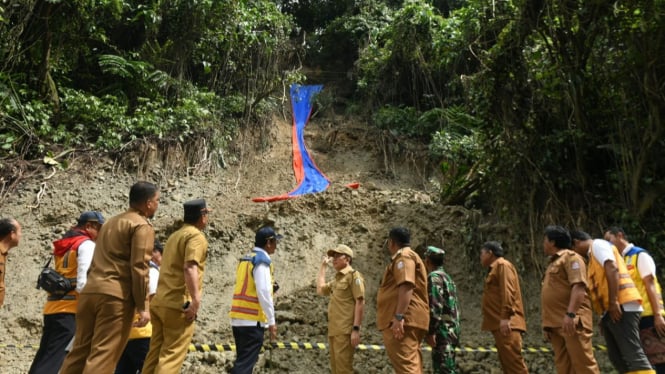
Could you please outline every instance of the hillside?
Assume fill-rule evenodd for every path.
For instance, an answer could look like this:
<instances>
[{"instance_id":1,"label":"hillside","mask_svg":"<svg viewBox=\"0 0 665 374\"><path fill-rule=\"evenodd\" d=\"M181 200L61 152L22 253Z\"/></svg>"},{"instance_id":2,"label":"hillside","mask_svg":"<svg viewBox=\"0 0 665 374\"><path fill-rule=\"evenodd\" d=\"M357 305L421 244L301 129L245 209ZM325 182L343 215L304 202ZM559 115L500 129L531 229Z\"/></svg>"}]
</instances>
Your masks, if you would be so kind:
<instances>
[{"instance_id":1,"label":"hillside","mask_svg":"<svg viewBox=\"0 0 665 374\"><path fill-rule=\"evenodd\" d=\"M366 344L381 344L381 338L374 325L376 291L388 257L381 248L387 232L392 226L403 225L412 229L414 247L420 249L428 245L442 246L447 251L446 268L459 287L462 317L463 343L470 347L490 347L491 336L478 331L480 323L479 303L484 273L478 262L476 244L483 240L510 238L510 230L475 211L439 204L437 196L437 178L424 159L413 157L394 157L386 154L382 136L364 125L343 119L329 122L313 120L306 130L306 137L313 159L332 182L327 192L274 203L252 203L251 197L285 193L294 187L291 159L290 123L278 117L262 138L263 149L256 152L256 136L246 134L234 144L238 157L227 157L227 169L204 168L204 161L189 169L172 161L183 158L178 149L160 150L148 146L118 162L71 153L69 169L55 173L48 167L21 182L17 189L3 200L0 216L15 216L23 225L23 241L10 254L7 266L7 297L0 313L4 334L0 334L0 372L10 374L26 373L35 352L33 348L9 348L4 345L33 345L39 342L44 294L35 288L35 281L40 267L49 253L50 243L72 224L82 210L101 210L107 218L125 210L129 186L138 179L153 181L161 186L161 205L153 222L160 240L165 240L182 214L182 202L204 196L213 210L207 234L210 246L204 284L203 303L193 343L233 343L227 315L237 259L252 246L254 229L269 222L285 235L274 257L276 278L281 287L276 300L279 340L286 342L326 342L326 299L316 296L314 282L322 253L340 243L348 244L355 252L354 267L366 275L367 301L362 340ZM328 371L327 350L278 350L261 356L260 365L269 372L324 373ZM233 352L189 353L182 373L221 373L229 369L233 359ZM538 328L539 302L537 275L528 273L523 284L530 330L524 341L530 346L543 346ZM462 373L497 373L498 362L493 353L471 352L458 356ZM362 373L391 373L387 358L382 351L365 350L356 355L356 369ZM552 372L551 359L547 353L532 353L526 358L533 373ZM360 189L348 189L345 184L359 181Z\"/></svg>"}]
</instances>

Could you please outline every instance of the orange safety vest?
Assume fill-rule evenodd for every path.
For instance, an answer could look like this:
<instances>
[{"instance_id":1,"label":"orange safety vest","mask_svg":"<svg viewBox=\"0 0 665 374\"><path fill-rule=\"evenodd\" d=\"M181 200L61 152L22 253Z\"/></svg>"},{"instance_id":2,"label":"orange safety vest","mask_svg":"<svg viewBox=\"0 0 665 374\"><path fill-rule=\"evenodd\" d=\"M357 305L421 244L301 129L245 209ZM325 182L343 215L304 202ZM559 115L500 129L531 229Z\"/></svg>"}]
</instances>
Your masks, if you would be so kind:
<instances>
[{"instance_id":1,"label":"orange safety vest","mask_svg":"<svg viewBox=\"0 0 665 374\"><path fill-rule=\"evenodd\" d=\"M593 245L591 245L588 273L590 294L593 308L596 313L600 315L609 309L609 290L605 272L604 265L599 263L593 254ZM615 261L619 274L619 279L618 302L621 304L634 301L641 302L641 297L633 282L624 262L616 247L612 245L612 249Z\"/></svg>"},{"instance_id":2,"label":"orange safety vest","mask_svg":"<svg viewBox=\"0 0 665 374\"><path fill-rule=\"evenodd\" d=\"M255 252L245 256L239 262L236 274L236 279L230 313L229 314L230 318L249 320L267 323L267 318L259 302L253 275L254 266L263 263L269 265L270 269L270 282L272 285L273 273L273 266L269 258L261 252Z\"/></svg>"},{"instance_id":3,"label":"orange safety vest","mask_svg":"<svg viewBox=\"0 0 665 374\"><path fill-rule=\"evenodd\" d=\"M70 236L57 240L53 243L54 247L54 267L56 271L69 280L75 288L77 279L78 264L77 260L78 254L78 248L85 240L92 240L86 231L74 230L74 236ZM43 314L47 315L63 313L68 313L75 314L76 312L79 294L75 289L60 297L49 294L43 309Z\"/></svg>"},{"instance_id":4,"label":"orange safety vest","mask_svg":"<svg viewBox=\"0 0 665 374\"><path fill-rule=\"evenodd\" d=\"M653 309L641 275L637 266L638 257L641 252L646 251L642 248L635 246L629 250L624 257L627 269L642 298L642 305L644 310L641 315L642 317L649 316L653 316ZM665 315L665 311L661 291L661 287L657 278L654 273L653 277L657 295L660 306L661 315Z\"/></svg>"}]
</instances>

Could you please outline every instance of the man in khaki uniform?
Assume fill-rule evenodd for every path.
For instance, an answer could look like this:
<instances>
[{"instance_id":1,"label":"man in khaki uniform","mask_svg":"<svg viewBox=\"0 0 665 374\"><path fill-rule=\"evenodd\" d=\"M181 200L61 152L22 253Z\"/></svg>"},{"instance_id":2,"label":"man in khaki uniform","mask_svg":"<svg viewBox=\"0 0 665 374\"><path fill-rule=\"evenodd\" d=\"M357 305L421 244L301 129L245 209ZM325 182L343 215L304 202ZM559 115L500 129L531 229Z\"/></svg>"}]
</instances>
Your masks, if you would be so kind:
<instances>
[{"instance_id":1,"label":"man in khaki uniform","mask_svg":"<svg viewBox=\"0 0 665 374\"><path fill-rule=\"evenodd\" d=\"M8 251L12 248L18 245L22 234L20 224L14 218L4 218L0 220L0 308L3 304L5 295L5 285L4 278L5 280L6 263L8 255Z\"/></svg>"},{"instance_id":2,"label":"man in khaki uniform","mask_svg":"<svg viewBox=\"0 0 665 374\"><path fill-rule=\"evenodd\" d=\"M546 255L551 256L542 285L541 300L542 325L546 339L551 342L554 353L555 365L558 373L600 374L599 368L593 354L592 345L593 325L591 304L587 291L587 274L586 265L583 258L569 248L572 244L570 236L567 230L560 226L547 226L544 232L543 248Z\"/></svg>"},{"instance_id":3,"label":"man in khaki uniform","mask_svg":"<svg viewBox=\"0 0 665 374\"><path fill-rule=\"evenodd\" d=\"M426 268L419 255L409 248L410 242L410 233L408 229L401 227L391 229L386 245L391 257L391 262L387 267L383 276L377 297L377 327L382 333L386 352L396 373L413 374L422 373L422 353L420 349L420 344L429 329L429 311Z\"/></svg>"},{"instance_id":4,"label":"man in khaki uniform","mask_svg":"<svg viewBox=\"0 0 665 374\"><path fill-rule=\"evenodd\" d=\"M494 337L499 359L504 372L513 374L528 373L527 367L521 352L522 346L522 335L526 330L526 325L519 279L516 270L510 262L503 258L504 254L503 247L497 242L487 242L481 247L480 260L483 267L490 268L485 280L482 301L483 320L480 328L484 331L491 331Z\"/></svg>"},{"instance_id":5,"label":"man in khaki uniform","mask_svg":"<svg viewBox=\"0 0 665 374\"><path fill-rule=\"evenodd\" d=\"M143 326L150 321L147 297L149 262L154 244L154 230L148 219L153 217L159 206L159 191L157 186L148 182L137 182L130 188L129 199L130 209L109 219L101 228L97 237L96 246L86 285L80 294L76 316L76 331L72 350L65 359L60 374L112 374L122 352L130 331L135 310L139 313L139 318L133 325Z\"/></svg>"},{"instance_id":6,"label":"man in khaki uniform","mask_svg":"<svg viewBox=\"0 0 665 374\"><path fill-rule=\"evenodd\" d=\"M332 374L338 374L353 373L353 360L354 350L360 342L360 330L362 322L364 307L364 281L362 275L351 267L353 252L348 246L341 244L334 249L329 250L323 260L317 278L317 295L331 296L328 308L328 332L331 370ZM331 263L336 271L335 279L326 284L325 278L327 266Z\"/></svg>"},{"instance_id":7,"label":"man in khaki uniform","mask_svg":"<svg viewBox=\"0 0 665 374\"><path fill-rule=\"evenodd\" d=\"M197 199L184 203L184 225L168 238L161 266L157 292L151 303L152 323L153 330L148 353L145 360L142 373L146 374L159 373L179 373L194 332L196 315L201 306L203 279L207 255L208 243L202 231L207 225L209 210L204 199Z\"/></svg>"}]
</instances>

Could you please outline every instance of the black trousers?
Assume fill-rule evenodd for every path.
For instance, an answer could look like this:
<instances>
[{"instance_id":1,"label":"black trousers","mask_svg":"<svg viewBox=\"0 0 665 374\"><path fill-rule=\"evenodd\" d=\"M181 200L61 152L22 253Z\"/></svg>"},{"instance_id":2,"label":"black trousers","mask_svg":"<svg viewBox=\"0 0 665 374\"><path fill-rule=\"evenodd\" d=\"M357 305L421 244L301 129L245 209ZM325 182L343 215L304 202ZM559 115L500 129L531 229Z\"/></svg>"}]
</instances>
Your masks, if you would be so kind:
<instances>
[{"instance_id":1,"label":"black trousers","mask_svg":"<svg viewBox=\"0 0 665 374\"><path fill-rule=\"evenodd\" d=\"M232 327L236 348L236 360L230 374L252 374L253 369L258 359L259 354L263 344L264 338L264 331L265 329L259 326L241 326L243 327L234 326Z\"/></svg>"},{"instance_id":2,"label":"black trousers","mask_svg":"<svg viewBox=\"0 0 665 374\"><path fill-rule=\"evenodd\" d=\"M44 321L43 332L38 350L29 371L30 374L57 374L61 367L67 353L65 349L74 336L75 330L75 314L67 313L58 313L60 314L44 315Z\"/></svg>"},{"instance_id":3,"label":"black trousers","mask_svg":"<svg viewBox=\"0 0 665 374\"><path fill-rule=\"evenodd\" d=\"M150 338L141 338L137 339L128 340L128 341L121 357L116 367L115 374L135 374L141 372L150 344Z\"/></svg>"}]
</instances>

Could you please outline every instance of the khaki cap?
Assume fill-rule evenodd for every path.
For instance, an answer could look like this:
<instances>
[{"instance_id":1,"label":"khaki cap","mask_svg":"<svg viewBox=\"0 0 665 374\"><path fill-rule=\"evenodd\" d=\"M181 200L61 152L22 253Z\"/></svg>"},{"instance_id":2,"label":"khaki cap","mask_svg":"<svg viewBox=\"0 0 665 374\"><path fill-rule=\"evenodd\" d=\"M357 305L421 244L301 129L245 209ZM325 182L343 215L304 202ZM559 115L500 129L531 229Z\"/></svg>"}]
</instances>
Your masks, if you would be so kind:
<instances>
[{"instance_id":1,"label":"khaki cap","mask_svg":"<svg viewBox=\"0 0 665 374\"><path fill-rule=\"evenodd\" d=\"M334 249L328 250L327 253L328 256L333 256L334 253L338 253L346 255L350 257L351 258L353 258L353 252L348 246L341 244Z\"/></svg>"}]
</instances>

